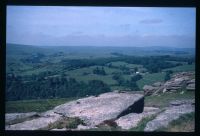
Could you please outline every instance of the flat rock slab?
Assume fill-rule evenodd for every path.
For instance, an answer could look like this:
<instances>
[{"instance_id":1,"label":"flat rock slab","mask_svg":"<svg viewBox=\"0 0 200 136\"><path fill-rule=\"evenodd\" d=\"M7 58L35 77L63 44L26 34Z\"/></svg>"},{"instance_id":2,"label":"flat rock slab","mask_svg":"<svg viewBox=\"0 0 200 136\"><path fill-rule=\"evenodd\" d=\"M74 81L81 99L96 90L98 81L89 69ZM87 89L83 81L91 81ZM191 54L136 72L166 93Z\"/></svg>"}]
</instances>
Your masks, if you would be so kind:
<instances>
[{"instance_id":1,"label":"flat rock slab","mask_svg":"<svg viewBox=\"0 0 200 136\"><path fill-rule=\"evenodd\" d=\"M149 122L147 124L144 130L145 131L154 131L162 127L167 127L171 121L178 119L181 115L188 113L194 112L195 108L194 105L190 104L182 104L184 105L174 106L166 108L166 110L158 115L156 118Z\"/></svg>"},{"instance_id":2,"label":"flat rock slab","mask_svg":"<svg viewBox=\"0 0 200 136\"><path fill-rule=\"evenodd\" d=\"M17 122L23 121L34 116L35 116L39 115L35 112L31 112L27 113L9 113L5 114L5 120L6 124L14 124L15 122L19 123Z\"/></svg>"},{"instance_id":3,"label":"flat rock slab","mask_svg":"<svg viewBox=\"0 0 200 136\"><path fill-rule=\"evenodd\" d=\"M170 104L172 106L177 106L185 104L193 104L194 105L195 104L195 100L193 99L189 99L191 100L179 100L171 101Z\"/></svg>"},{"instance_id":4,"label":"flat rock slab","mask_svg":"<svg viewBox=\"0 0 200 136\"><path fill-rule=\"evenodd\" d=\"M98 127L85 126L84 126L80 124L81 125L78 125L77 129L74 130L85 130L97 128Z\"/></svg>"},{"instance_id":5,"label":"flat rock slab","mask_svg":"<svg viewBox=\"0 0 200 136\"><path fill-rule=\"evenodd\" d=\"M155 114L159 112L160 110L159 108L149 107L144 107L144 111L141 113L131 113L125 116L120 117L120 118L115 121L119 127L120 126L123 129L128 129L136 127L138 124L142 119Z\"/></svg>"},{"instance_id":6,"label":"flat rock slab","mask_svg":"<svg viewBox=\"0 0 200 136\"><path fill-rule=\"evenodd\" d=\"M42 117L35 119L27 121L21 123L13 124L15 125L10 125L6 126L6 128L4 129L9 130L36 130L47 127L49 124L54 122L62 118L61 117L61 116L57 114L53 113L53 111L49 111L45 113L42 116Z\"/></svg>"},{"instance_id":7,"label":"flat rock slab","mask_svg":"<svg viewBox=\"0 0 200 136\"><path fill-rule=\"evenodd\" d=\"M61 114L68 117L78 117L84 121L87 125L88 126L95 126L106 120L114 119L118 117L121 113L140 100L144 98L145 97L141 94L135 94L128 92L119 93L113 92L108 92L110 93L105 93L100 95L97 97L94 96L77 100L78 101L74 101L58 106L53 109L55 113Z\"/></svg>"}]
</instances>

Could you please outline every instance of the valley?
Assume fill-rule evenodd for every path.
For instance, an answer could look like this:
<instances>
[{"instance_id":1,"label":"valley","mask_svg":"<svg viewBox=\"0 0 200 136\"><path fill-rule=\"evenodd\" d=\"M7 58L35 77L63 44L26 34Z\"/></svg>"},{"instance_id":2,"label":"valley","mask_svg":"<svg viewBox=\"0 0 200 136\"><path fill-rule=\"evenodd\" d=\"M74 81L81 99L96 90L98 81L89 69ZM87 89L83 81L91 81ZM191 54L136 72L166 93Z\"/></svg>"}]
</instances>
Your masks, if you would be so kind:
<instances>
[{"instance_id":1,"label":"valley","mask_svg":"<svg viewBox=\"0 0 200 136\"><path fill-rule=\"evenodd\" d=\"M192 103L184 105L184 101L190 101L195 99L194 88L190 91L187 90L188 87L194 87L195 81L195 56L188 49L182 54L172 50L164 51L151 50L146 55L145 48L138 49L133 47L129 49L117 47L94 47L87 50L82 47L52 47L43 47L7 44L6 69L6 115L12 120L7 122L6 129L11 130L21 129L58 130L70 130L109 131L176 131L185 125L178 117L164 113L175 109L169 105L174 101L183 101L179 106L185 110L185 114L179 116L192 124L194 123L193 108ZM125 94L133 95L133 99L137 94L144 98L144 111L137 115L134 110L141 106L132 107L132 111L113 106L110 115L108 116L103 106L105 106L101 101L101 96L108 97L110 93L119 97L118 104L126 103L132 100L122 100ZM91 105L84 101L91 98L91 102L99 103L98 107L102 107L102 113L97 112L97 117L92 119L93 115L89 115L89 111L95 109L95 106L90 108L84 109L85 104ZM165 118L161 116L169 117L174 116L174 119L170 121L168 127L164 123L160 129L155 124L154 128L149 128L148 123L152 123L157 122L157 118ZM64 118L59 115L66 111L65 106L58 111L59 107L65 105L72 109L76 109L80 101L84 102L83 109L84 113L80 114L77 110L72 113L65 113ZM98 122L93 125L85 123L88 122ZM190 106L188 112L183 106ZM106 114L105 119L101 118L102 114ZM173 123L178 118L179 124ZM112 103L116 103L113 98L113 101L107 101ZM88 116L88 120L81 116ZM193 128L188 128L188 131L192 131ZM76 103L71 107L70 103ZM32 126L28 125L32 122ZM26 118L21 118L22 115ZM48 123L49 121L54 123Z\"/></svg>"}]
</instances>

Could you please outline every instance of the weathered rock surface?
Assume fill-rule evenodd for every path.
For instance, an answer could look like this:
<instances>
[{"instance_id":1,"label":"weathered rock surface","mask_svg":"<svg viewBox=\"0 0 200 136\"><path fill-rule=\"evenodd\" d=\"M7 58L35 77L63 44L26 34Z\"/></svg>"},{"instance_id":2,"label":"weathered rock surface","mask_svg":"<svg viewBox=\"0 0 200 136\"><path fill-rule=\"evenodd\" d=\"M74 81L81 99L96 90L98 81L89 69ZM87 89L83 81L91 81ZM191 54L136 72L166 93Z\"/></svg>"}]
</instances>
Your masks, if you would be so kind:
<instances>
[{"instance_id":1,"label":"weathered rock surface","mask_svg":"<svg viewBox=\"0 0 200 136\"><path fill-rule=\"evenodd\" d=\"M186 89L190 91L194 91L195 89L195 81L194 77L195 73L193 72L180 72L180 73L173 75L171 79L164 83L161 82L157 82L151 85L146 85L143 87L144 93L144 94L148 96L149 95L153 95L151 94L155 95L160 93L171 92L175 92L180 89L186 87Z\"/></svg>"},{"instance_id":2,"label":"weathered rock surface","mask_svg":"<svg viewBox=\"0 0 200 136\"><path fill-rule=\"evenodd\" d=\"M77 117L84 121L84 123L88 126L85 126L79 125L77 129L79 130L84 129L95 128L95 126L106 120L114 119L125 114L127 114L131 112L142 112L144 107L144 98L143 94L136 94L129 92L118 93L114 92L110 92L108 93L102 94L97 97L93 96L86 98L80 99L76 101L72 101L58 106L53 109L38 115L39 117L35 119L30 120L15 124L6 126L6 130L35 130L42 129L48 127L49 124L58 121L64 117ZM11 120L11 117L8 118Z\"/></svg>"},{"instance_id":3,"label":"weathered rock surface","mask_svg":"<svg viewBox=\"0 0 200 136\"><path fill-rule=\"evenodd\" d=\"M53 129L50 131L66 131L66 128L61 128L63 129Z\"/></svg>"},{"instance_id":4,"label":"weathered rock surface","mask_svg":"<svg viewBox=\"0 0 200 136\"><path fill-rule=\"evenodd\" d=\"M190 91L194 91L195 89L195 79L193 79L187 82L187 86L186 89Z\"/></svg>"},{"instance_id":5,"label":"weathered rock surface","mask_svg":"<svg viewBox=\"0 0 200 136\"><path fill-rule=\"evenodd\" d=\"M90 97L77 100L79 101L74 101L55 107L54 110L55 112L63 115L69 117L78 117L82 120L88 125L86 126L95 126L106 120L114 119L116 118L120 115L125 112L128 114L127 112L133 112L134 110L137 112L142 112L143 110L144 99L142 94L135 94L126 92L124 93L120 93L110 92L108 93L104 93L97 97Z\"/></svg>"},{"instance_id":6,"label":"weathered rock surface","mask_svg":"<svg viewBox=\"0 0 200 136\"><path fill-rule=\"evenodd\" d=\"M35 112L30 112L28 113L7 113L5 116L6 120L6 124L12 124L22 122L29 118L36 117L39 115Z\"/></svg>"},{"instance_id":7,"label":"weathered rock surface","mask_svg":"<svg viewBox=\"0 0 200 136\"><path fill-rule=\"evenodd\" d=\"M143 87L144 93L144 94L148 96L149 95L151 95L154 91L158 89L160 87L154 87L150 85L146 85Z\"/></svg>"},{"instance_id":8,"label":"weathered rock surface","mask_svg":"<svg viewBox=\"0 0 200 136\"><path fill-rule=\"evenodd\" d=\"M159 108L149 107L144 107L144 111L141 113L131 113L127 115L121 117L115 121L119 127L120 126L123 129L128 129L136 127L138 124L142 119L155 114L159 112L160 110Z\"/></svg>"},{"instance_id":9,"label":"weathered rock surface","mask_svg":"<svg viewBox=\"0 0 200 136\"><path fill-rule=\"evenodd\" d=\"M194 112L195 108L193 102L195 101L193 100L190 100L186 101L178 102L177 106L171 106L166 108L164 112L160 113L156 118L149 122L147 124L144 130L145 131L154 131L162 127L167 127L171 121L178 119L181 115L188 113ZM172 102L173 104L171 105L174 105L174 103Z\"/></svg>"},{"instance_id":10,"label":"weathered rock surface","mask_svg":"<svg viewBox=\"0 0 200 136\"><path fill-rule=\"evenodd\" d=\"M163 84L165 84L161 82L157 82L152 85L146 85L143 87L144 93L146 96L153 95L151 94L156 94L160 92L164 89Z\"/></svg>"},{"instance_id":11,"label":"weathered rock surface","mask_svg":"<svg viewBox=\"0 0 200 136\"><path fill-rule=\"evenodd\" d=\"M155 82L153 85L153 86L158 87L162 86L164 84L161 82Z\"/></svg>"},{"instance_id":12,"label":"weathered rock surface","mask_svg":"<svg viewBox=\"0 0 200 136\"><path fill-rule=\"evenodd\" d=\"M80 124L80 126L79 124L76 130L84 130L96 128L98 127L85 126Z\"/></svg>"},{"instance_id":13,"label":"weathered rock surface","mask_svg":"<svg viewBox=\"0 0 200 136\"><path fill-rule=\"evenodd\" d=\"M194 105L195 104L195 100L193 99L189 99L191 100L178 100L172 101L170 102L170 106L177 106L185 104L189 104Z\"/></svg>"},{"instance_id":14,"label":"weathered rock surface","mask_svg":"<svg viewBox=\"0 0 200 136\"><path fill-rule=\"evenodd\" d=\"M53 111L49 111L44 113L43 112L42 117L35 119L27 121L21 123L13 124L15 125L10 125L6 126L6 128L4 129L9 130L35 130L47 127L49 124L54 122L62 118L61 117L61 116L57 114L56 115Z\"/></svg>"},{"instance_id":15,"label":"weathered rock surface","mask_svg":"<svg viewBox=\"0 0 200 136\"><path fill-rule=\"evenodd\" d=\"M191 85L191 89L191 90L195 90L195 79L193 79L195 74L194 72L183 72L176 74L168 81L164 84L164 89L165 87L167 91L173 90L177 90L180 89L185 86L188 86L188 89L189 91ZM190 85L188 84L192 84ZM186 88L187 90L187 87Z\"/></svg>"}]
</instances>

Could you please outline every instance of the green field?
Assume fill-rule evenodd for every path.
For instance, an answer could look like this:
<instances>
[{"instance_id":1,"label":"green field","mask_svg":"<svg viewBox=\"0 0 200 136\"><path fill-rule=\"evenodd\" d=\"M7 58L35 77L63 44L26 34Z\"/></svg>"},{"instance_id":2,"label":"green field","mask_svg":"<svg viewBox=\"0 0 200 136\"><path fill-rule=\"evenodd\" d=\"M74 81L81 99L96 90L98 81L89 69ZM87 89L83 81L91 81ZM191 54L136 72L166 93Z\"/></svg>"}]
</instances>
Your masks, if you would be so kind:
<instances>
[{"instance_id":1,"label":"green field","mask_svg":"<svg viewBox=\"0 0 200 136\"><path fill-rule=\"evenodd\" d=\"M173 51L166 49L166 51L156 51L162 49L157 47L152 49L129 47L94 47L92 46L88 47L84 46L80 47L70 46L35 46L27 45L7 44L6 51L6 79L8 79L6 86L8 88L6 92L8 100L36 99L40 98L44 99L61 97L65 91L65 96L72 97L77 97L84 96L96 90L112 90L130 90L131 87L134 90L142 89L144 85L150 85L156 82L162 82L165 77L166 70L173 70L175 73L181 71L195 71L195 64L191 65L186 65L194 62L194 56L191 55L193 49L188 50L182 49L189 54L179 56L179 52L176 57ZM137 71L142 77L142 79L134 79L135 76ZM175 67L177 63L183 64L183 66ZM100 69L96 69L97 66ZM170 69L163 69L168 68Z\"/></svg>"},{"instance_id":2,"label":"green field","mask_svg":"<svg viewBox=\"0 0 200 136\"><path fill-rule=\"evenodd\" d=\"M191 64L193 65L187 65L179 66L171 68L165 69L162 71L172 70L174 72L182 72L191 71L195 71L195 64Z\"/></svg>"},{"instance_id":3,"label":"green field","mask_svg":"<svg viewBox=\"0 0 200 136\"><path fill-rule=\"evenodd\" d=\"M167 61L165 62L169 62L175 64L176 64L180 63L184 65L187 65L187 62L175 61Z\"/></svg>"},{"instance_id":4,"label":"green field","mask_svg":"<svg viewBox=\"0 0 200 136\"><path fill-rule=\"evenodd\" d=\"M111 68L103 66L104 69L107 75L99 75L93 74L93 71L97 66L92 66L90 67L77 69L75 70L68 71L65 73L71 77L75 78L76 80L81 81L87 82L91 80L100 80L106 83L107 84L111 85L116 84L116 81L112 79L112 73L115 72L121 72L121 70L115 68ZM99 66L97 67L101 68L101 66ZM86 73L86 75L83 74Z\"/></svg>"},{"instance_id":5,"label":"green field","mask_svg":"<svg viewBox=\"0 0 200 136\"><path fill-rule=\"evenodd\" d=\"M194 92L184 91L184 93L182 94L179 93L182 91L179 91L175 93L165 93L160 95L152 96L146 96L145 99L145 106L148 106L146 107L150 106L162 108L168 106L170 101L175 100L191 99L194 99L195 98L195 94Z\"/></svg>"},{"instance_id":6,"label":"green field","mask_svg":"<svg viewBox=\"0 0 200 136\"><path fill-rule=\"evenodd\" d=\"M149 74L145 74L141 80L137 81L138 86L141 90L142 89L144 85L150 85L156 82L163 81L164 81L165 73L165 72L161 73L157 73Z\"/></svg>"},{"instance_id":7,"label":"green field","mask_svg":"<svg viewBox=\"0 0 200 136\"><path fill-rule=\"evenodd\" d=\"M6 113L14 113L19 112L17 113L26 112L33 112L33 111L37 112L41 112L49 110L53 108L58 105L74 100L79 99L77 98L61 98L57 99L49 99L33 100L28 100L14 101L10 101L6 102Z\"/></svg>"},{"instance_id":8,"label":"green field","mask_svg":"<svg viewBox=\"0 0 200 136\"><path fill-rule=\"evenodd\" d=\"M117 62L112 62L108 64L112 64L112 66L121 67L119 66L124 66L124 65L129 68L131 69L136 67L141 68L142 66L143 65L131 64L121 61L115 61Z\"/></svg>"}]
</instances>

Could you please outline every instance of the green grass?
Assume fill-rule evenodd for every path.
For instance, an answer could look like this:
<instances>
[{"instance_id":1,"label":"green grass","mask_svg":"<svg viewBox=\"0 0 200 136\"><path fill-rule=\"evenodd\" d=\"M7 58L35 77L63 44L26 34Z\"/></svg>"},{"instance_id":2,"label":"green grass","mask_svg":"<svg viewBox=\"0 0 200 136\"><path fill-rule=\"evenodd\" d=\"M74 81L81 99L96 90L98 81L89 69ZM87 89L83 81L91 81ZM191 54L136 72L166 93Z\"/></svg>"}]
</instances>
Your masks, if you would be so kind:
<instances>
[{"instance_id":1,"label":"green grass","mask_svg":"<svg viewBox=\"0 0 200 136\"><path fill-rule=\"evenodd\" d=\"M145 74L141 80L137 81L138 86L141 90L142 89L144 85L150 85L156 82L164 81L165 73L166 72L162 73L157 73L149 74Z\"/></svg>"},{"instance_id":2,"label":"green grass","mask_svg":"<svg viewBox=\"0 0 200 136\"><path fill-rule=\"evenodd\" d=\"M195 64L191 64L193 65L184 65L171 68L165 69L162 71L172 70L174 72L184 72L191 71L195 71Z\"/></svg>"},{"instance_id":3,"label":"green grass","mask_svg":"<svg viewBox=\"0 0 200 136\"><path fill-rule=\"evenodd\" d=\"M180 64L186 65L187 63L187 62L175 61L167 61L165 62L170 62L170 63L175 64L182 63Z\"/></svg>"},{"instance_id":4,"label":"green grass","mask_svg":"<svg viewBox=\"0 0 200 136\"><path fill-rule=\"evenodd\" d=\"M82 76L84 72L85 74L85 72L91 74L92 74L94 69L97 67L101 68L102 66L89 66L91 67L82 68L74 70L69 71L65 72L71 76L75 76L73 75L78 76ZM121 70L115 68L111 68L103 66L104 70L105 70L106 74L108 74L108 75L113 73L114 72L121 72Z\"/></svg>"},{"instance_id":5,"label":"green grass","mask_svg":"<svg viewBox=\"0 0 200 136\"><path fill-rule=\"evenodd\" d=\"M115 85L117 86L111 86L111 90L123 90L127 88L123 86L119 86Z\"/></svg>"},{"instance_id":6,"label":"green grass","mask_svg":"<svg viewBox=\"0 0 200 136\"><path fill-rule=\"evenodd\" d=\"M96 68L97 66L92 66L90 67L77 69L75 70L67 71L66 74L67 74L71 77L77 79L75 80L87 82L91 80L100 80L109 85L117 84L116 83L116 81L112 79L112 75L110 75L114 72L121 72L121 70L113 68L104 67L104 69L107 75L99 75L93 74L93 69ZM84 73L88 73L88 75L84 75ZM101 67L102 66L98 66L100 69Z\"/></svg>"},{"instance_id":7,"label":"green grass","mask_svg":"<svg viewBox=\"0 0 200 136\"><path fill-rule=\"evenodd\" d=\"M62 104L66 102L68 102L72 100L79 99L77 98L61 98L59 99L50 99L34 100L30 100L14 101L10 101L6 102L6 113L14 113L19 112L17 113L26 112L30 112L34 111L37 112L41 112L49 110L53 108L58 105Z\"/></svg>"},{"instance_id":8,"label":"green grass","mask_svg":"<svg viewBox=\"0 0 200 136\"><path fill-rule=\"evenodd\" d=\"M63 71L64 71L62 67L62 65L57 64L47 65L43 65L41 62L42 65L39 67L33 67L29 69L25 70L22 72L21 71L21 75L30 75L34 74L37 75L41 73L42 72L50 71L54 72L58 72L56 73Z\"/></svg>"},{"instance_id":9,"label":"green grass","mask_svg":"<svg viewBox=\"0 0 200 136\"><path fill-rule=\"evenodd\" d=\"M156 131L160 131L173 132L194 132L195 126L195 114L193 111L192 113L188 113L181 116L176 120L172 121L166 128L161 128Z\"/></svg>"},{"instance_id":10,"label":"green grass","mask_svg":"<svg viewBox=\"0 0 200 136\"><path fill-rule=\"evenodd\" d=\"M45 130L60 129L65 128L69 129L73 129L78 128L76 127L80 124L84 125L84 122L78 118L76 117L71 118L73 117L68 118L70 117L65 117L53 123L51 123L46 127L39 130Z\"/></svg>"},{"instance_id":11,"label":"green grass","mask_svg":"<svg viewBox=\"0 0 200 136\"><path fill-rule=\"evenodd\" d=\"M87 82L91 80L100 80L109 85L113 85L117 83L115 80L113 80L111 75L105 75L107 76L99 75L86 75L88 76L74 77L75 78L79 81L83 81Z\"/></svg>"},{"instance_id":12,"label":"green grass","mask_svg":"<svg viewBox=\"0 0 200 136\"><path fill-rule=\"evenodd\" d=\"M162 94L159 96L160 95L152 96L146 96L145 99L145 106L150 106L162 108L168 106L170 101L175 100L191 99L194 99L195 97L195 96L194 92L185 91L184 94L180 94L180 91L173 93L166 93Z\"/></svg>"},{"instance_id":13,"label":"green grass","mask_svg":"<svg viewBox=\"0 0 200 136\"><path fill-rule=\"evenodd\" d=\"M135 64L131 64L121 61L117 61L115 62L111 62L112 66L116 66L117 67L125 65L127 67L131 69L137 67L142 67L142 65Z\"/></svg>"}]
</instances>

